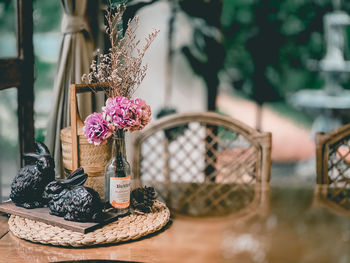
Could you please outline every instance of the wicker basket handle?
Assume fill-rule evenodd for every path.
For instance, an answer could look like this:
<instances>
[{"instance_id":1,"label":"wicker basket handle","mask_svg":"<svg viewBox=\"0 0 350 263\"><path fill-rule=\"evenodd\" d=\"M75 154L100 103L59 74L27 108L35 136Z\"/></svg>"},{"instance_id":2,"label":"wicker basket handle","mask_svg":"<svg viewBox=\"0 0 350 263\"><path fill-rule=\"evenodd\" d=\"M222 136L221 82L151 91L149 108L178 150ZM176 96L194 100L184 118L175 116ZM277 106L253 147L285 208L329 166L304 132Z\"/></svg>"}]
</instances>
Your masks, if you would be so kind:
<instances>
[{"instance_id":1,"label":"wicker basket handle","mask_svg":"<svg viewBox=\"0 0 350 263\"><path fill-rule=\"evenodd\" d=\"M84 125L78 113L77 106L77 93L91 92L104 91L108 86L108 84L97 84L70 84L70 119L71 127L72 149L72 171L76 170L79 166L79 162L78 155L79 157L78 138L78 128Z\"/></svg>"}]
</instances>

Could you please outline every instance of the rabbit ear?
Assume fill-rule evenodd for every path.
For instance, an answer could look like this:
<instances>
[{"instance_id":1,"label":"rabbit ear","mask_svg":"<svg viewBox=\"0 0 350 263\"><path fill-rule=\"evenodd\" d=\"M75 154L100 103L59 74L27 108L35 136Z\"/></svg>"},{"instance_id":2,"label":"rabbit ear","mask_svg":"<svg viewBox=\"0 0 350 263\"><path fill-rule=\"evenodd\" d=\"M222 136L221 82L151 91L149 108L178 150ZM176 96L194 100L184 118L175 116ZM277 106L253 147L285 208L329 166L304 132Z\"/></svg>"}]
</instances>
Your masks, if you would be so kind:
<instances>
[{"instance_id":1,"label":"rabbit ear","mask_svg":"<svg viewBox=\"0 0 350 263\"><path fill-rule=\"evenodd\" d=\"M33 160L33 159L35 160L39 158L41 156L35 153L24 153L23 155L24 159L30 161L28 160Z\"/></svg>"},{"instance_id":2,"label":"rabbit ear","mask_svg":"<svg viewBox=\"0 0 350 263\"><path fill-rule=\"evenodd\" d=\"M35 147L38 154L43 155L50 155L50 152L45 144L41 142L36 141L35 143Z\"/></svg>"},{"instance_id":3,"label":"rabbit ear","mask_svg":"<svg viewBox=\"0 0 350 263\"><path fill-rule=\"evenodd\" d=\"M83 185L86 181L88 177L89 176L86 173L82 174L74 174L74 177L73 174L71 175L66 179L61 182L62 185L70 186L74 187Z\"/></svg>"},{"instance_id":4,"label":"rabbit ear","mask_svg":"<svg viewBox=\"0 0 350 263\"><path fill-rule=\"evenodd\" d=\"M84 174L84 170L83 167L81 167L77 169L70 174L67 178L68 179L75 177L75 176L80 174Z\"/></svg>"}]
</instances>

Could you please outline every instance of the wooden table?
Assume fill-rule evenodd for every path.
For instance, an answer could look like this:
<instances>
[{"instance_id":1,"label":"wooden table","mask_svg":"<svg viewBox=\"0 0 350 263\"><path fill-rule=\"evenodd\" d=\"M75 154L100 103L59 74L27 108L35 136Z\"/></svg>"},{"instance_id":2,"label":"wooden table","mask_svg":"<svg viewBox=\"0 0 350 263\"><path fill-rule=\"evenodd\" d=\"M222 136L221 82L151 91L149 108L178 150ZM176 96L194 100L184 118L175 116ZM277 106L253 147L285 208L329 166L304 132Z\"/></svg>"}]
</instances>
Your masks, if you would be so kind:
<instances>
[{"instance_id":1,"label":"wooden table","mask_svg":"<svg viewBox=\"0 0 350 263\"><path fill-rule=\"evenodd\" d=\"M8 232L8 225L7 223L8 217L7 215L0 212L0 239L5 236Z\"/></svg>"},{"instance_id":2,"label":"wooden table","mask_svg":"<svg viewBox=\"0 0 350 263\"><path fill-rule=\"evenodd\" d=\"M79 249L70 249L36 244L19 239L10 232L3 237L0 241L0 262L32 262L47 262L67 260L100 259L151 262L182 262L186 260L194 262L198 260L201 262L215 262L220 256L220 241L223 237L223 225L218 224L210 220L199 224L197 220L187 220L175 219L168 228L154 236L137 241L118 245L103 247ZM7 221L3 217L2 222Z\"/></svg>"},{"instance_id":3,"label":"wooden table","mask_svg":"<svg viewBox=\"0 0 350 263\"><path fill-rule=\"evenodd\" d=\"M348 215L330 206L319 197L320 189L309 187L276 187L264 189L266 195L255 208L251 208L250 212L236 216L216 218L188 218L177 215L167 229L150 237L136 241L117 245L80 249L62 248L37 244L18 239L11 232L7 232L6 217L0 215L0 233L5 233L0 240L0 262L53 262L57 261L97 259L148 262L286 262L350 262L350 221Z\"/></svg>"}]
</instances>

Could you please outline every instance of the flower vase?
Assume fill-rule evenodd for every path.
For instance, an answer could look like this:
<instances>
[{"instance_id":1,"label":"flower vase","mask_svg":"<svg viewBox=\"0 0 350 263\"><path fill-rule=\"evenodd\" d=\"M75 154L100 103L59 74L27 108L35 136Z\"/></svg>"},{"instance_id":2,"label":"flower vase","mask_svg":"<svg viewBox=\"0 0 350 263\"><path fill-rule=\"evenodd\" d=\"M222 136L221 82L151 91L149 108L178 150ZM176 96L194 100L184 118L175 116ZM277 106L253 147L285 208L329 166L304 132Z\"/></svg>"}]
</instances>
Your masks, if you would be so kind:
<instances>
[{"instance_id":1,"label":"flower vase","mask_svg":"<svg viewBox=\"0 0 350 263\"><path fill-rule=\"evenodd\" d=\"M131 183L130 170L130 166L128 162L126 157L125 140L125 132L121 129L117 129L112 136L112 153L110 161L107 163L105 171L105 210L118 213L120 215L126 214L129 212L130 198L130 189Z\"/></svg>"}]
</instances>

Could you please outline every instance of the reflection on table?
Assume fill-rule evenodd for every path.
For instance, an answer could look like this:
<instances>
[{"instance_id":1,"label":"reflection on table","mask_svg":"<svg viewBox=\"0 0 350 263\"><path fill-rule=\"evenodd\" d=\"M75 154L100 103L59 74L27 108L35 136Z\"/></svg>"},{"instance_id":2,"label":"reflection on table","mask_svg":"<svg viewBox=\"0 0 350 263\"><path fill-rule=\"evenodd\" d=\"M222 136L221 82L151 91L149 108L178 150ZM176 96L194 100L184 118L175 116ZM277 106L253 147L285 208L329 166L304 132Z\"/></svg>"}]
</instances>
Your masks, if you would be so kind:
<instances>
[{"instance_id":1,"label":"reflection on table","mask_svg":"<svg viewBox=\"0 0 350 263\"><path fill-rule=\"evenodd\" d=\"M291 188L283 186L284 187L273 187L271 191L270 200L270 210L268 215L255 220L234 223L228 228L222 243L222 254L224 261L231 262L342 262L350 262L350 252L348 249L350 242L350 231L349 216L344 214L336 213L327 206L320 205L319 190L323 186L315 186L315 189L308 187Z\"/></svg>"},{"instance_id":2,"label":"reflection on table","mask_svg":"<svg viewBox=\"0 0 350 263\"><path fill-rule=\"evenodd\" d=\"M328 185L322 184L324 185L318 185L315 187L314 200L314 205L319 207L323 207L328 209L333 212L346 217L350 217L350 190L346 187L336 187L332 185Z\"/></svg>"},{"instance_id":3,"label":"reflection on table","mask_svg":"<svg viewBox=\"0 0 350 263\"><path fill-rule=\"evenodd\" d=\"M268 204L269 183L238 183L214 182L208 181L200 183L173 182L169 183L154 181L142 181L141 185L151 186L156 189L159 199L167 204L173 215L182 215L194 217L211 217L234 216L238 217L243 214L248 213L252 211L256 211L258 207L262 205L262 201L266 207Z\"/></svg>"}]
</instances>

